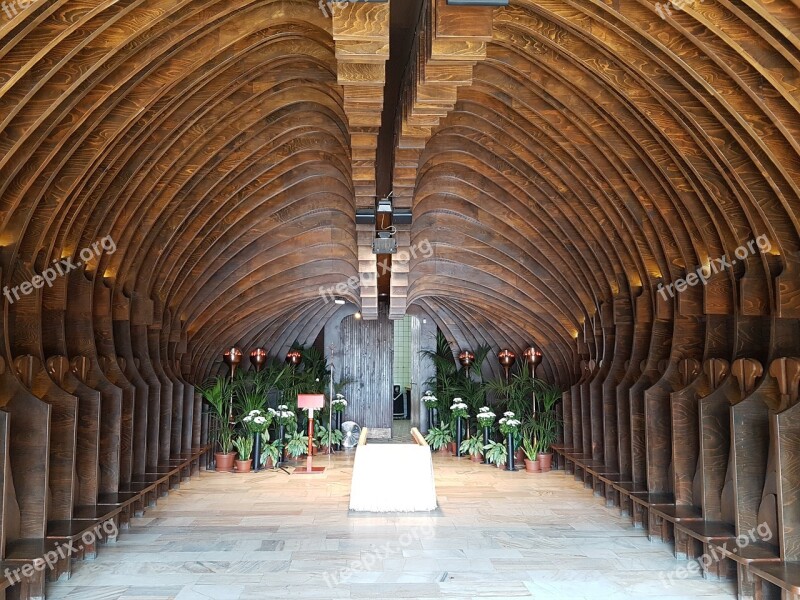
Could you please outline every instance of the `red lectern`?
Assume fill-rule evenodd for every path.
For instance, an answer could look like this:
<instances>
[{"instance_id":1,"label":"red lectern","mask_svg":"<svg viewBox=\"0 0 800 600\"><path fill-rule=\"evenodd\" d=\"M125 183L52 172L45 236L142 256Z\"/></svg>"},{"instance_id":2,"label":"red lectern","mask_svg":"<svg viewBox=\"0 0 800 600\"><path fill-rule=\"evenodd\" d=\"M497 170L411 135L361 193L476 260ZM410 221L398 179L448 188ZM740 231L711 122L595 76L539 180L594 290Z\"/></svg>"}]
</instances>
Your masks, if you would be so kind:
<instances>
[{"instance_id":1,"label":"red lectern","mask_svg":"<svg viewBox=\"0 0 800 600\"><path fill-rule=\"evenodd\" d=\"M313 416L314 410L319 410L324 407L325 397L323 394L298 394L298 408L305 409L308 411L308 437L309 437L306 469L295 469L292 474L312 474L324 472L325 467L312 467L312 455L314 428L314 420Z\"/></svg>"}]
</instances>

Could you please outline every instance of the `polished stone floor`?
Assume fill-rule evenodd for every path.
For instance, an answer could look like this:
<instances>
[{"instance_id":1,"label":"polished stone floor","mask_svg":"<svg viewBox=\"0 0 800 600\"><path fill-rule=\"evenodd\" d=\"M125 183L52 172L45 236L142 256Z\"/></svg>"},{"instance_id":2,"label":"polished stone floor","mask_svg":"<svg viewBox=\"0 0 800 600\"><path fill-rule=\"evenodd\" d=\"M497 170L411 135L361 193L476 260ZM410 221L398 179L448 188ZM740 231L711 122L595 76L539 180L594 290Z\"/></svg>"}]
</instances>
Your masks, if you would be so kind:
<instances>
[{"instance_id":1,"label":"polished stone floor","mask_svg":"<svg viewBox=\"0 0 800 600\"><path fill-rule=\"evenodd\" d=\"M323 475L292 475L271 471L254 474L220 474L205 472L171 493L119 535L119 541L101 546L97 560L78 563L71 580L49 585L48 597L75 600L276 600L306 598L400 599L451 598L622 599L734 598L733 584L708 581L686 572L687 562L674 560L670 545L649 542L644 534L561 471L544 474L511 473L453 458L435 456L439 510L429 514L348 514L352 454L317 460L329 468Z\"/></svg>"}]
</instances>

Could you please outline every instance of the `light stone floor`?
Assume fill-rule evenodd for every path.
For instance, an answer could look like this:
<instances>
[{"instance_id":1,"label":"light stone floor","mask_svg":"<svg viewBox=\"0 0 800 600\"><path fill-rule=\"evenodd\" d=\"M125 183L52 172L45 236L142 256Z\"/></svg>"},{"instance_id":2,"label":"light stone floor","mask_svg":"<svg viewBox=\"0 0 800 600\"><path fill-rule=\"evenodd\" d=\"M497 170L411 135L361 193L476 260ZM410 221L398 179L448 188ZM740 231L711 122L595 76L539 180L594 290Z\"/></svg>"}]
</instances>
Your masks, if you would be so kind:
<instances>
[{"instance_id":1,"label":"light stone floor","mask_svg":"<svg viewBox=\"0 0 800 600\"><path fill-rule=\"evenodd\" d=\"M434 457L439 508L435 513L387 514L347 513L353 454L315 460L329 469L323 475L289 475L271 471L254 474L218 474L205 471L169 494L121 534L117 542L100 546L97 560L78 563L70 580L49 585L47 597L75 600L263 600L343 598L363 599L438 598L635 599L734 598L734 585L685 576L687 562L674 560L670 545L649 542L646 536L563 472L540 474L512 473L450 457Z\"/></svg>"}]
</instances>

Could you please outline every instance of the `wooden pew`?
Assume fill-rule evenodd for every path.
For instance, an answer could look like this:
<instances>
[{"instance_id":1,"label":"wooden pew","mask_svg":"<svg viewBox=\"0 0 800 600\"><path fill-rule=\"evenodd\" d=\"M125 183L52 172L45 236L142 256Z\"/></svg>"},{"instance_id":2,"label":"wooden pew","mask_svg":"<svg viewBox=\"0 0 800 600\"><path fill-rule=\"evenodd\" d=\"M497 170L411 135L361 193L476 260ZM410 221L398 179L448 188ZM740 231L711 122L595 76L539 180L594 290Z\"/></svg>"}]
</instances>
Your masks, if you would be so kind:
<instances>
[{"instance_id":1,"label":"wooden pew","mask_svg":"<svg viewBox=\"0 0 800 600\"><path fill-rule=\"evenodd\" d=\"M769 373L777 382L780 393L780 400L772 417L776 473L775 484L775 497L771 499L772 488L765 490L766 500L776 508L777 529L774 533L777 539L780 562L758 563L750 567L753 583L754 599L763 600L772 597L779 597L783 600L800 600L800 404L798 400L800 389L800 358L780 358L771 363ZM773 520L768 509L761 509L758 516L768 521Z\"/></svg>"}]
</instances>

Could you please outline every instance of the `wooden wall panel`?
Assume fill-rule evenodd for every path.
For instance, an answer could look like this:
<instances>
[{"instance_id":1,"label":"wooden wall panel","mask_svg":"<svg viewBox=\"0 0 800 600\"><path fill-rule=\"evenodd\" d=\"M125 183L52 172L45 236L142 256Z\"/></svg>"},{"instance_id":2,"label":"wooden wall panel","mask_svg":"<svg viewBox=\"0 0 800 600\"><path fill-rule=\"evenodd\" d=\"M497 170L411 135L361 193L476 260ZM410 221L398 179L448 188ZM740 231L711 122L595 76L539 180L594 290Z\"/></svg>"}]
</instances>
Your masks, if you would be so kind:
<instances>
[{"instance_id":1,"label":"wooden wall panel","mask_svg":"<svg viewBox=\"0 0 800 600\"><path fill-rule=\"evenodd\" d=\"M349 386L348 406L344 416L345 420L352 420L363 426L375 429L390 429L392 425L393 408L392 401L392 383L394 326L385 309L376 321L358 320L351 316L341 321L339 342L335 343L342 362L339 372L340 377L353 378L355 382Z\"/></svg>"}]
</instances>

